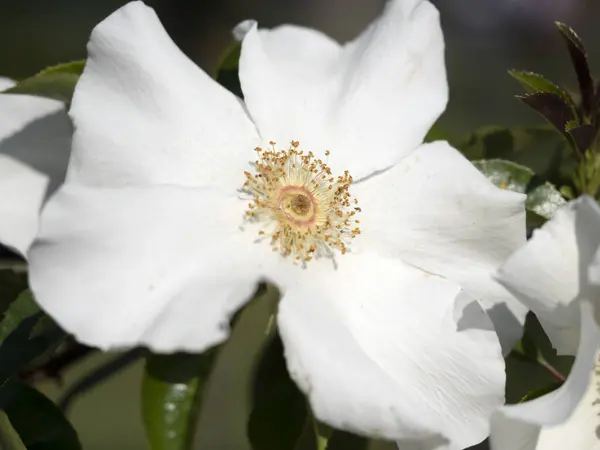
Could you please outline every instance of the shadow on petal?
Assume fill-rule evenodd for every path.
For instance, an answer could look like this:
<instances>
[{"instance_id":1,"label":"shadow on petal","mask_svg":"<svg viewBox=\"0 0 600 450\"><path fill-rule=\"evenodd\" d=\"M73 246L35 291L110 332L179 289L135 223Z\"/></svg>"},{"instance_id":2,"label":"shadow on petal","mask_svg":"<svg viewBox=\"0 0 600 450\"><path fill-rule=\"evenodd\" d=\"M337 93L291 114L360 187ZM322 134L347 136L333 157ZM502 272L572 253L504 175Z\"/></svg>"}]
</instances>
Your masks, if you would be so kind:
<instances>
[{"instance_id":1,"label":"shadow on petal","mask_svg":"<svg viewBox=\"0 0 600 450\"><path fill-rule=\"evenodd\" d=\"M65 112L60 110L30 122L22 129L8 138L0 141L0 154L6 154L35 169L50 176L50 183L47 195L51 194L64 180L68 164L70 149L70 138L72 134L72 127Z\"/></svg>"},{"instance_id":2,"label":"shadow on petal","mask_svg":"<svg viewBox=\"0 0 600 450\"><path fill-rule=\"evenodd\" d=\"M455 318L457 327L457 331L461 332L471 329L479 329L485 331L495 331L492 322L486 319L486 314L481 305L475 300L470 297L463 290L457 300L455 312ZM505 310L504 314L512 318L514 322L518 324L518 322L514 317L505 304L497 304L491 309L504 308ZM503 320L506 321L505 317L501 316Z\"/></svg>"}]
</instances>

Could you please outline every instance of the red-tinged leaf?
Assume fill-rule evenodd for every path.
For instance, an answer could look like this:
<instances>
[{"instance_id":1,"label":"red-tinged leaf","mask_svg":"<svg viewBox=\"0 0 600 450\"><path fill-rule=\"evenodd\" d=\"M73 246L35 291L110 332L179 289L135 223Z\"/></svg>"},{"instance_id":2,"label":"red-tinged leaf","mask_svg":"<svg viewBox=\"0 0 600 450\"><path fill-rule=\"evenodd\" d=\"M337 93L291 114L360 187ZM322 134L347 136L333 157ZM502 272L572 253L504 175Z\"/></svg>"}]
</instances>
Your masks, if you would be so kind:
<instances>
[{"instance_id":1,"label":"red-tinged leaf","mask_svg":"<svg viewBox=\"0 0 600 450\"><path fill-rule=\"evenodd\" d=\"M592 103L592 115L591 119L592 123L598 128L600 128L600 81L598 81L595 86L594 97Z\"/></svg>"},{"instance_id":2,"label":"red-tinged leaf","mask_svg":"<svg viewBox=\"0 0 600 450\"><path fill-rule=\"evenodd\" d=\"M529 93L545 92L555 94L562 98L565 103L569 106L574 116L578 117L577 109L575 103L568 93L560 87L542 75L537 73L526 71L522 71L513 69L508 71L509 75L516 79Z\"/></svg>"},{"instance_id":3,"label":"red-tinged leaf","mask_svg":"<svg viewBox=\"0 0 600 450\"><path fill-rule=\"evenodd\" d=\"M565 129L568 122L576 120L571 109L559 95L553 93L543 92L522 95L516 97L538 112L562 134L570 140L572 139Z\"/></svg>"},{"instance_id":4,"label":"red-tinged leaf","mask_svg":"<svg viewBox=\"0 0 600 450\"><path fill-rule=\"evenodd\" d=\"M582 105L584 111L588 116L591 111L592 101L594 90L593 82L590 71L586 51L583 42L574 30L568 26L560 22L556 22L556 25L559 29L566 44L573 64L576 72L580 89Z\"/></svg>"},{"instance_id":5,"label":"red-tinged leaf","mask_svg":"<svg viewBox=\"0 0 600 450\"><path fill-rule=\"evenodd\" d=\"M596 136L597 132L596 128L590 124L585 124L585 125L568 128L568 133L572 136L575 143L581 152L583 153L590 148Z\"/></svg>"}]
</instances>

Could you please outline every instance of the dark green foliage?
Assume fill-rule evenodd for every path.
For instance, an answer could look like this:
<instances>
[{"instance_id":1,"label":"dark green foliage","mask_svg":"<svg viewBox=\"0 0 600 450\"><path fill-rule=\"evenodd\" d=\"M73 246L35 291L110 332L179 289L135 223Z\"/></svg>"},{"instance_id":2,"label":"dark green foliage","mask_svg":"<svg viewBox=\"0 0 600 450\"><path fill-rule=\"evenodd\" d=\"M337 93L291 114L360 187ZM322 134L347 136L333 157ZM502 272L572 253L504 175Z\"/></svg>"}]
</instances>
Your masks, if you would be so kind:
<instances>
[{"instance_id":1,"label":"dark green foliage","mask_svg":"<svg viewBox=\"0 0 600 450\"><path fill-rule=\"evenodd\" d=\"M264 350L258 365L253 386L253 395L252 410L248 424L248 436L254 450L294 450L310 418L304 397L288 374L283 353L283 346L279 337L275 337Z\"/></svg>"},{"instance_id":2,"label":"dark green foliage","mask_svg":"<svg viewBox=\"0 0 600 450\"><path fill-rule=\"evenodd\" d=\"M35 359L56 348L66 335L51 319L40 310L34 301L30 291L24 291L11 303L4 313L0 321L0 374L0 385L11 377L15 375Z\"/></svg>"},{"instance_id":3,"label":"dark green foliage","mask_svg":"<svg viewBox=\"0 0 600 450\"><path fill-rule=\"evenodd\" d=\"M214 76L217 82L234 94L243 99L243 95L238 75L238 66L241 49L241 43L233 41L225 51L217 65L217 69Z\"/></svg>"},{"instance_id":4,"label":"dark green foliage","mask_svg":"<svg viewBox=\"0 0 600 450\"><path fill-rule=\"evenodd\" d=\"M567 141L549 126L539 126L537 127L516 127L512 128L484 127L460 139L455 140L451 143L471 160L494 159L504 159L528 167L539 177L557 186L562 186L571 182L571 176L578 164L576 155L569 146Z\"/></svg>"},{"instance_id":5,"label":"dark green foliage","mask_svg":"<svg viewBox=\"0 0 600 450\"><path fill-rule=\"evenodd\" d=\"M0 408L5 412L13 427L28 450L80 450L81 448L76 432L55 404L38 391L23 382L12 379L3 384L0 394Z\"/></svg>"},{"instance_id":6,"label":"dark green foliage","mask_svg":"<svg viewBox=\"0 0 600 450\"><path fill-rule=\"evenodd\" d=\"M343 431L335 430L332 435L328 442L327 450L367 450L369 447L369 440L363 437L359 436Z\"/></svg>"},{"instance_id":7,"label":"dark green foliage","mask_svg":"<svg viewBox=\"0 0 600 450\"><path fill-rule=\"evenodd\" d=\"M549 219L557 209L566 203L559 191L551 184L536 177L532 170L524 166L505 160L479 160L472 163L496 185L504 189L527 194L527 197L525 205L528 210L544 218Z\"/></svg>"}]
</instances>

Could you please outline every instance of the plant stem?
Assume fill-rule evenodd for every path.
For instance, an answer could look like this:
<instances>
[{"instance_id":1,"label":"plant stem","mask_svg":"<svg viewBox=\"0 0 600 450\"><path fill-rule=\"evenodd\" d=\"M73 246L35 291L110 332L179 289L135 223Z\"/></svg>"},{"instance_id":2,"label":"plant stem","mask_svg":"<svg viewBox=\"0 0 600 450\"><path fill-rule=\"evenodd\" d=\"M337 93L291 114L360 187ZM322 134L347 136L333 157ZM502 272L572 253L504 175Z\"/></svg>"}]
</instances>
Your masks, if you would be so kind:
<instances>
[{"instance_id":1,"label":"plant stem","mask_svg":"<svg viewBox=\"0 0 600 450\"><path fill-rule=\"evenodd\" d=\"M62 372L83 358L91 354L96 349L80 344L75 344L74 346L68 349L41 365L20 373L20 378L29 382L36 381L45 378L59 379Z\"/></svg>"},{"instance_id":2,"label":"plant stem","mask_svg":"<svg viewBox=\"0 0 600 450\"><path fill-rule=\"evenodd\" d=\"M309 412L309 419L312 423L315 438L316 446L317 450L325 450L327 449L329 437L331 433L331 429L325 425L320 425L316 418L315 418L309 405L307 403L307 407Z\"/></svg>"},{"instance_id":3,"label":"plant stem","mask_svg":"<svg viewBox=\"0 0 600 450\"><path fill-rule=\"evenodd\" d=\"M566 377L562 374L555 368L547 362L544 358L540 357L539 356L538 362L557 380L561 382L565 382L566 381Z\"/></svg>"}]
</instances>

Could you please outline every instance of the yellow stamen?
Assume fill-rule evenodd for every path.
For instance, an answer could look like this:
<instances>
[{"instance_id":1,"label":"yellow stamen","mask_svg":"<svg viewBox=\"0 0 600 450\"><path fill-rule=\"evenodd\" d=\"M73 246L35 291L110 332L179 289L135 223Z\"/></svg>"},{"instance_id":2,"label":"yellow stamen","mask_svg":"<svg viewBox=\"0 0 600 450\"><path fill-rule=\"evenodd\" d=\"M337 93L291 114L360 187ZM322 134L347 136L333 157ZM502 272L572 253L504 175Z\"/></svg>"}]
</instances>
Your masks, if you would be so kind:
<instances>
[{"instance_id":1,"label":"yellow stamen","mask_svg":"<svg viewBox=\"0 0 600 450\"><path fill-rule=\"evenodd\" d=\"M273 249L285 256L291 255L297 261L308 262L315 256L324 256L333 257L333 251L337 250L344 254L348 252L348 241L361 233L358 227L351 228L352 223L359 224L358 220L348 220L360 211L357 200L352 198L349 192L349 188L353 181L347 170L342 176L333 177L327 164L310 152L306 153L299 149L299 141L292 141L288 150L276 150L274 142L270 142L271 150L255 149L259 158L254 163L256 173L244 172L246 180L242 188L255 197L249 204L245 219L271 225L260 230L259 235L270 235ZM324 155L329 156L331 152L327 150Z\"/></svg>"}]
</instances>

